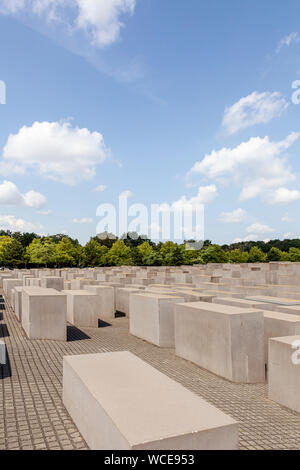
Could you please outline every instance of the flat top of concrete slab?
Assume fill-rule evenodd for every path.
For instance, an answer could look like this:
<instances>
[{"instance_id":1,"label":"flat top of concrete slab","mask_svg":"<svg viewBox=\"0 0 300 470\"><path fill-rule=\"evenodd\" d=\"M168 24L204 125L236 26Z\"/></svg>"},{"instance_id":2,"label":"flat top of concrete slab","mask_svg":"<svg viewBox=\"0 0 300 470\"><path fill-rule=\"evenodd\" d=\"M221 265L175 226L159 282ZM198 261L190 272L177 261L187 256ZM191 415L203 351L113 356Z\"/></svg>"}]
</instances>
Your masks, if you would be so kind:
<instances>
[{"instance_id":1,"label":"flat top of concrete slab","mask_svg":"<svg viewBox=\"0 0 300 470\"><path fill-rule=\"evenodd\" d=\"M22 292L25 293L27 293L32 296L64 296L65 294L52 288L43 288L29 287L25 286ZM65 291L68 292L70 291Z\"/></svg>"},{"instance_id":2,"label":"flat top of concrete slab","mask_svg":"<svg viewBox=\"0 0 300 470\"><path fill-rule=\"evenodd\" d=\"M147 291L143 291L143 292L134 293L131 295L138 297L145 298L164 299L168 299L181 298L179 294L179 293L172 292L168 293L151 292Z\"/></svg>"},{"instance_id":3,"label":"flat top of concrete slab","mask_svg":"<svg viewBox=\"0 0 300 470\"><path fill-rule=\"evenodd\" d=\"M292 306L299 305L300 307L300 300L289 299L276 297L267 296L263 296L255 297L257 296L248 297L247 295L246 300L251 300L259 302L270 303L287 306Z\"/></svg>"},{"instance_id":4,"label":"flat top of concrete slab","mask_svg":"<svg viewBox=\"0 0 300 470\"><path fill-rule=\"evenodd\" d=\"M281 320L283 320L286 322L296 323L300 323L300 316L287 313L276 312L272 311L259 309L261 311L263 311L264 315L264 317L269 318Z\"/></svg>"},{"instance_id":5,"label":"flat top of concrete slab","mask_svg":"<svg viewBox=\"0 0 300 470\"><path fill-rule=\"evenodd\" d=\"M300 344L300 335L295 335L297 336L280 337L276 338L270 338L269 341L274 342L278 342L286 344L292 346L295 342L299 342ZM292 351L292 348L291 349Z\"/></svg>"},{"instance_id":6,"label":"flat top of concrete slab","mask_svg":"<svg viewBox=\"0 0 300 470\"><path fill-rule=\"evenodd\" d=\"M42 289L38 287L21 286L16 286L15 285L14 290L18 292L22 292L25 289Z\"/></svg>"},{"instance_id":7,"label":"flat top of concrete slab","mask_svg":"<svg viewBox=\"0 0 300 470\"><path fill-rule=\"evenodd\" d=\"M59 279L64 279L58 276L42 276L41 279L56 279L54 280Z\"/></svg>"},{"instance_id":8,"label":"flat top of concrete slab","mask_svg":"<svg viewBox=\"0 0 300 470\"><path fill-rule=\"evenodd\" d=\"M163 374L131 353L121 352L96 354L80 356L68 356L63 358L72 368L92 394L96 398L123 435L131 445L146 443L177 436L235 424L234 420L179 384Z\"/></svg>"},{"instance_id":9,"label":"flat top of concrete slab","mask_svg":"<svg viewBox=\"0 0 300 470\"><path fill-rule=\"evenodd\" d=\"M183 288L177 289L173 287L174 290L178 292L183 293L189 294L197 296L198 294L198 296L202 296L203 294L200 292L198 292L192 289L185 289Z\"/></svg>"},{"instance_id":10,"label":"flat top of concrete slab","mask_svg":"<svg viewBox=\"0 0 300 470\"><path fill-rule=\"evenodd\" d=\"M118 289L118 293L119 291L130 292L138 292L136 293L142 292L140 293L144 292L143 288L142 290L134 287L121 287L119 288Z\"/></svg>"},{"instance_id":11,"label":"flat top of concrete slab","mask_svg":"<svg viewBox=\"0 0 300 470\"><path fill-rule=\"evenodd\" d=\"M85 290L62 290L61 292L64 294L76 296L96 296L97 294L93 292Z\"/></svg>"},{"instance_id":12,"label":"flat top of concrete slab","mask_svg":"<svg viewBox=\"0 0 300 470\"><path fill-rule=\"evenodd\" d=\"M217 297L213 300L217 301L221 301L228 302L228 301L239 304L244 305L254 306L255 305L260 305L260 302L244 299L240 299L228 297Z\"/></svg>"},{"instance_id":13,"label":"flat top of concrete slab","mask_svg":"<svg viewBox=\"0 0 300 470\"><path fill-rule=\"evenodd\" d=\"M214 303L203 302L199 301L201 302L189 302L181 304L182 307L186 307L195 309L199 309L228 315L251 314L263 313L261 312L263 311L253 309L253 310L247 308L235 307L227 305L216 304Z\"/></svg>"},{"instance_id":14,"label":"flat top of concrete slab","mask_svg":"<svg viewBox=\"0 0 300 470\"><path fill-rule=\"evenodd\" d=\"M109 285L90 284L86 284L84 287L85 289L88 288L92 288L93 290L97 289L101 290L108 289L114 289L114 287Z\"/></svg>"}]
</instances>

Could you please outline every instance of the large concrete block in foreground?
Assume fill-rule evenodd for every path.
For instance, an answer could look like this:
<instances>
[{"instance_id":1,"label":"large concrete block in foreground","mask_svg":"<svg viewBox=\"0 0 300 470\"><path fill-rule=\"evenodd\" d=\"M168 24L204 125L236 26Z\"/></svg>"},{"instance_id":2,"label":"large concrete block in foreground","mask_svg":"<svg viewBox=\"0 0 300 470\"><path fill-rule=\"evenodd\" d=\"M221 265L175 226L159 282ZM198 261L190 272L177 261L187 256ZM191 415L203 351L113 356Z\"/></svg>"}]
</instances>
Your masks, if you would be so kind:
<instances>
[{"instance_id":1,"label":"large concrete block in foreground","mask_svg":"<svg viewBox=\"0 0 300 470\"><path fill-rule=\"evenodd\" d=\"M264 321L263 312L223 305L212 304L204 302L196 302L175 305L175 339L176 355L195 363L201 367L208 370L233 382L246 383L259 383L265 381L264 351Z\"/></svg>"},{"instance_id":2,"label":"large concrete block in foreground","mask_svg":"<svg viewBox=\"0 0 300 470\"><path fill-rule=\"evenodd\" d=\"M65 295L53 289L46 289L25 287L22 292L22 326L29 339L45 339L61 341L65 341L67 336L67 299Z\"/></svg>"},{"instance_id":3,"label":"large concrete block in foreground","mask_svg":"<svg viewBox=\"0 0 300 470\"><path fill-rule=\"evenodd\" d=\"M299 352L300 348L300 336L291 336L293 337L272 338L269 342L268 382L269 392L269 398L274 401L290 409L300 412L300 396L299 392L300 388L300 356Z\"/></svg>"},{"instance_id":4,"label":"large concrete block in foreground","mask_svg":"<svg viewBox=\"0 0 300 470\"><path fill-rule=\"evenodd\" d=\"M86 442L92 450L221 450L238 449L238 424L231 418L193 393L144 362L129 352L115 352L90 355L64 357L63 374L63 401L65 406Z\"/></svg>"},{"instance_id":5,"label":"large concrete block in foreground","mask_svg":"<svg viewBox=\"0 0 300 470\"><path fill-rule=\"evenodd\" d=\"M61 291L64 289L64 282L63 278L51 276L46 276L48 277L42 277L41 282L41 287L44 288L51 288Z\"/></svg>"},{"instance_id":6,"label":"large concrete block in foreground","mask_svg":"<svg viewBox=\"0 0 300 470\"><path fill-rule=\"evenodd\" d=\"M168 295L156 293L144 292L143 293L131 294L130 297L129 315L130 321L130 333L151 343L161 347L174 347L175 343L174 328L174 307L176 303L184 302L184 298L176 295Z\"/></svg>"},{"instance_id":7,"label":"large concrete block in foreground","mask_svg":"<svg viewBox=\"0 0 300 470\"><path fill-rule=\"evenodd\" d=\"M98 318L105 319L111 319L115 318L115 292L114 288L109 286L89 285L85 285L84 290L94 293L98 296Z\"/></svg>"},{"instance_id":8,"label":"large concrete block in foreground","mask_svg":"<svg viewBox=\"0 0 300 470\"><path fill-rule=\"evenodd\" d=\"M4 341L2 340L0 340L0 365L5 365L6 363L6 345Z\"/></svg>"},{"instance_id":9,"label":"large concrete block in foreground","mask_svg":"<svg viewBox=\"0 0 300 470\"><path fill-rule=\"evenodd\" d=\"M95 293L84 290L68 290L62 291L67 297L67 321L72 324L76 326L83 327L87 327L98 328L98 321L100 317L99 308L99 297Z\"/></svg>"}]
</instances>

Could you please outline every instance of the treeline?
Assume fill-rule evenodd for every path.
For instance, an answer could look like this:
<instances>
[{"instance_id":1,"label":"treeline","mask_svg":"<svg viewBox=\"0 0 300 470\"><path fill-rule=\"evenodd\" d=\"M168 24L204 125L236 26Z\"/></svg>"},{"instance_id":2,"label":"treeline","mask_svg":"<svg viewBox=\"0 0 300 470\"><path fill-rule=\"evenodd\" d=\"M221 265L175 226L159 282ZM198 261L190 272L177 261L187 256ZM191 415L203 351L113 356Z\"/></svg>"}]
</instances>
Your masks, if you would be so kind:
<instances>
[{"instance_id":1,"label":"treeline","mask_svg":"<svg viewBox=\"0 0 300 470\"><path fill-rule=\"evenodd\" d=\"M300 262L300 240L274 240L267 243L261 242L243 242L235 244L219 246L206 239L202 248L198 249L186 250L186 243L178 244L173 242L155 243L142 237L135 233L126 234L119 239L107 233L91 238L89 242L83 246L77 240L62 234L44 237L39 236L34 233L25 233L5 231L0 231L0 267L96 267L129 265L146 266L172 266L217 263L248 263L278 261Z\"/></svg>"}]
</instances>

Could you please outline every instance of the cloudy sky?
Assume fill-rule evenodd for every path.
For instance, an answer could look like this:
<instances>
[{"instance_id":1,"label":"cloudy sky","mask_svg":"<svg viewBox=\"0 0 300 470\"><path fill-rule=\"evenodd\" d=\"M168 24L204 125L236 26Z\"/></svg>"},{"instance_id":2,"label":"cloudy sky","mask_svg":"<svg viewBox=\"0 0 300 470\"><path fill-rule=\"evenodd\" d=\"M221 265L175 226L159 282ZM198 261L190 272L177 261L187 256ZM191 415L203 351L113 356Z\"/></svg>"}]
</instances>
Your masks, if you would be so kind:
<instances>
[{"instance_id":1,"label":"cloudy sky","mask_svg":"<svg viewBox=\"0 0 300 470\"><path fill-rule=\"evenodd\" d=\"M28 0L0 0L0 80L6 83L6 104L0 104L0 228L43 233L67 233L83 242L96 234L98 205L106 203L117 204L119 193L126 193L131 203L150 204L176 204L189 201L193 204L205 203L205 237L219 243L230 243L236 240L264 240L272 238L290 238L300 236L299 216L300 200L300 53L299 0L272 2L268 0L188 0ZM0 100L4 102L2 85Z\"/></svg>"}]
</instances>

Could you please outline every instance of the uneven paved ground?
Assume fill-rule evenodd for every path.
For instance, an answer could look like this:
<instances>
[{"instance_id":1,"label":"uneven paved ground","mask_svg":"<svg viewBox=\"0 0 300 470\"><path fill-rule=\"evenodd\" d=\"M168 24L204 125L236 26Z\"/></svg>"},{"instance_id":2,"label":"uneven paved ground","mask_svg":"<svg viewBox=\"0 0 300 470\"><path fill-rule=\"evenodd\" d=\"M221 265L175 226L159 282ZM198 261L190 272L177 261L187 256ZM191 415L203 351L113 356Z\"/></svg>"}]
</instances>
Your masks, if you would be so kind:
<instances>
[{"instance_id":1,"label":"uneven paved ground","mask_svg":"<svg viewBox=\"0 0 300 470\"><path fill-rule=\"evenodd\" d=\"M49 341L28 341L10 307L6 304L4 309L0 311L0 337L4 338L7 346L10 365L5 367L0 367L0 450L9 449L87 449L86 445L64 407L62 401L62 356L67 355L129 350L159 370L205 399L237 420L240 424L240 449L300 449L300 415L292 412L268 400L266 385L236 385L214 375L186 361L176 357L173 350L162 350L128 334L128 319L120 318L113 321L113 325L96 329L79 330L73 327L68 327L68 342L64 343Z\"/></svg>"}]
</instances>

